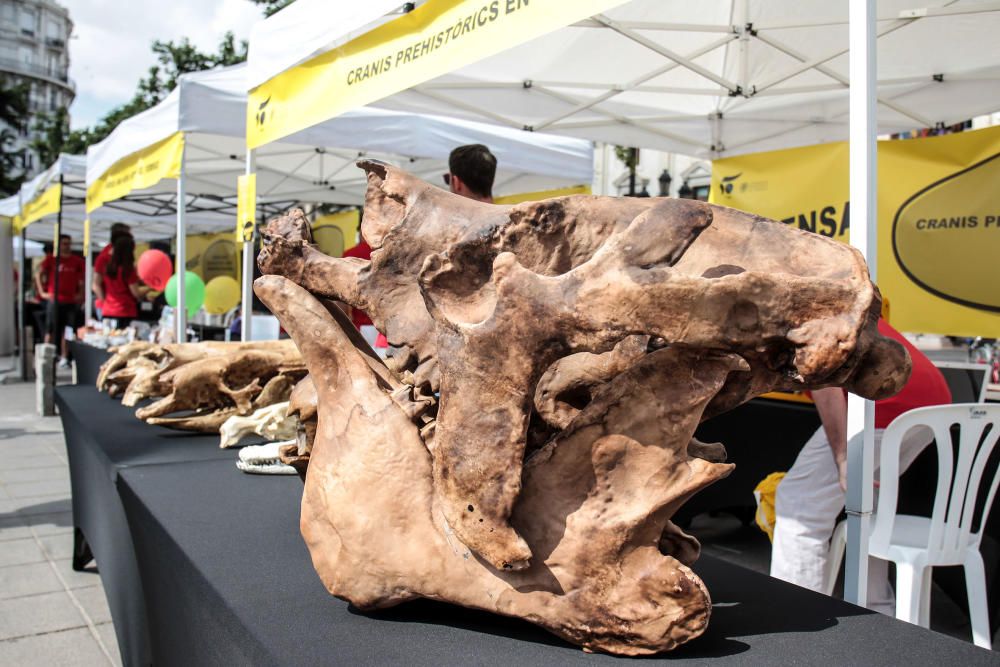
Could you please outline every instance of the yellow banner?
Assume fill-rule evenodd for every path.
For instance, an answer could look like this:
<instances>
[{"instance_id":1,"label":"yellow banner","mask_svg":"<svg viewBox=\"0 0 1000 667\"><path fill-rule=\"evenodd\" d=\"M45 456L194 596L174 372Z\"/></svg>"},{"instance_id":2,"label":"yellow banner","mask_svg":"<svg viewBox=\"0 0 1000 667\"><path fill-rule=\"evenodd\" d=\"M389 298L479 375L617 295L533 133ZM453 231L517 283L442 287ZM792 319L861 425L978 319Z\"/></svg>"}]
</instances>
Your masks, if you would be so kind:
<instances>
[{"instance_id":1,"label":"yellow banner","mask_svg":"<svg viewBox=\"0 0 1000 667\"><path fill-rule=\"evenodd\" d=\"M572 195L591 195L591 188L589 185L579 185L569 187L542 191L514 194L494 198L494 203L498 204L509 205L530 201L538 201L558 197Z\"/></svg>"},{"instance_id":2,"label":"yellow banner","mask_svg":"<svg viewBox=\"0 0 1000 667\"><path fill-rule=\"evenodd\" d=\"M90 213L104 204L121 198L133 191L151 187L164 178L179 178L184 148L184 134L179 132L170 137L121 159L113 165L97 180L88 186L86 201L86 212Z\"/></svg>"},{"instance_id":3,"label":"yellow banner","mask_svg":"<svg viewBox=\"0 0 1000 667\"><path fill-rule=\"evenodd\" d=\"M920 139L880 141L878 148L878 284L891 306L891 324L901 331L963 336L1000 337L1000 298L995 269L1000 250L1000 144L1000 127ZM794 226L847 241L849 225L849 176L848 145L844 142L715 160L710 201L770 217Z\"/></svg>"},{"instance_id":4,"label":"yellow banner","mask_svg":"<svg viewBox=\"0 0 1000 667\"><path fill-rule=\"evenodd\" d=\"M250 148L258 147L449 72L621 4L622 0L429 0L416 9L340 46L279 74L250 92L247 110L247 143Z\"/></svg>"},{"instance_id":5,"label":"yellow banner","mask_svg":"<svg viewBox=\"0 0 1000 667\"><path fill-rule=\"evenodd\" d=\"M360 226L360 213L358 209L352 209L318 217L317 217L312 227L313 240L324 254L334 257L341 257L346 250L356 245L358 230Z\"/></svg>"},{"instance_id":6,"label":"yellow banner","mask_svg":"<svg viewBox=\"0 0 1000 667\"><path fill-rule=\"evenodd\" d=\"M236 236L238 242L252 242L254 237L256 206L256 173L238 176L237 184L237 223Z\"/></svg>"},{"instance_id":7,"label":"yellow banner","mask_svg":"<svg viewBox=\"0 0 1000 667\"><path fill-rule=\"evenodd\" d=\"M57 183L51 186L40 195L23 206L20 215L15 220L15 233L19 233L22 229L46 216L58 213L61 209L62 193L62 185Z\"/></svg>"}]
</instances>

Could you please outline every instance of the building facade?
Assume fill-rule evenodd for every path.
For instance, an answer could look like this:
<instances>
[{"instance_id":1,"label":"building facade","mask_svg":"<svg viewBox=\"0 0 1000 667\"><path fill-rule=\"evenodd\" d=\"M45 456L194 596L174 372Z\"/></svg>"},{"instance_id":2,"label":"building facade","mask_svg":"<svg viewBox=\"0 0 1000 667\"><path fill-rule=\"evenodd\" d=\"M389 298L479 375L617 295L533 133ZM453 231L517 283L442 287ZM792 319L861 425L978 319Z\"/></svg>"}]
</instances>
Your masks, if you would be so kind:
<instances>
[{"instance_id":1,"label":"building facade","mask_svg":"<svg viewBox=\"0 0 1000 667\"><path fill-rule=\"evenodd\" d=\"M25 82L30 85L29 102L30 117L27 126L13 132L18 136L13 150L23 151L22 166L27 178L49 166L39 164L38 155L30 149L35 119L41 112L50 114L61 108L69 108L75 96L75 85L69 77L69 42L73 26L68 10L51 0L0 0L0 76L7 84Z\"/></svg>"}]
</instances>

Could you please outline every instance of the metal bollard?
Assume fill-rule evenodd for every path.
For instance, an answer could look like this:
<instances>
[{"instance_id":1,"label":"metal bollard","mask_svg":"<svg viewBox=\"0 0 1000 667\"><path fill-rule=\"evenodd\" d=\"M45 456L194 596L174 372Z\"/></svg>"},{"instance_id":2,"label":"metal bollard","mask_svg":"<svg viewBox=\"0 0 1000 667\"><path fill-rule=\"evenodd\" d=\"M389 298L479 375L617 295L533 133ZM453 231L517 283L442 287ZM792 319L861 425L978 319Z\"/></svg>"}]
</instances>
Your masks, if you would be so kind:
<instances>
[{"instance_id":1,"label":"metal bollard","mask_svg":"<svg viewBox=\"0 0 1000 667\"><path fill-rule=\"evenodd\" d=\"M56 349L55 345L43 343L35 346L36 408L39 415L44 416L55 416L54 399L55 365Z\"/></svg>"}]
</instances>

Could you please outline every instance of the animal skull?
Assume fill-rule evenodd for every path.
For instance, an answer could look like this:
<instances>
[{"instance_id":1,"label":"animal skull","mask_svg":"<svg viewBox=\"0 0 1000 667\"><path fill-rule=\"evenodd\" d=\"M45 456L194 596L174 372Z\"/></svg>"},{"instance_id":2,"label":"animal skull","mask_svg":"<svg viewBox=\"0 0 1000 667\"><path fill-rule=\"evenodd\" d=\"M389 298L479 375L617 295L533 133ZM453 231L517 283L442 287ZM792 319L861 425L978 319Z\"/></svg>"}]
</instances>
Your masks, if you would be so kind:
<instances>
[{"instance_id":1,"label":"animal skull","mask_svg":"<svg viewBox=\"0 0 1000 667\"><path fill-rule=\"evenodd\" d=\"M232 447L238 444L243 437L254 434L258 435L270 441L287 440L295 438L299 429L299 423L296 417L288 415L289 401L284 401L260 408L248 416L235 415L228 418L219 429L220 437L220 448Z\"/></svg>"},{"instance_id":2,"label":"animal skull","mask_svg":"<svg viewBox=\"0 0 1000 667\"><path fill-rule=\"evenodd\" d=\"M258 409L287 400L295 383L305 375L304 365L291 341L278 341L284 345L261 349L247 348L235 350L228 354L207 356L159 374L154 384L162 398L136 411L136 416L148 423L186 430L216 433L228 418L235 415L248 415ZM188 411L194 414L172 417L166 415Z\"/></svg>"},{"instance_id":3,"label":"animal skull","mask_svg":"<svg viewBox=\"0 0 1000 667\"><path fill-rule=\"evenodd\" d=\"M301 349L318 397L318 420L303 502L302 531L326 587L362 608L380 608L422 595L529 619L588 648L632 655L667 650L703 632L711 606L703 584L685 565L697 557L697 543L668 521L688 496L731 471L721 447L692 440L699 421L769 390L844 385L873 400L897 392L909 373L905 349L877 334L879 298L860 255L847 246L738 211L687 200L569 197L508 207L457 198L386 165L365 160L368 179L363 235L373 248L371 261L328 258L312 245L308 224L300 211L270 222L258 263L265 274L254 287ZM338 299L367 312L392 345L405 347L391 372L358 343L356 333L327 299ZM533 414L551 430L524 459ZM585 399L566 401L568 389Z\"/></svg>"}]
</instances>

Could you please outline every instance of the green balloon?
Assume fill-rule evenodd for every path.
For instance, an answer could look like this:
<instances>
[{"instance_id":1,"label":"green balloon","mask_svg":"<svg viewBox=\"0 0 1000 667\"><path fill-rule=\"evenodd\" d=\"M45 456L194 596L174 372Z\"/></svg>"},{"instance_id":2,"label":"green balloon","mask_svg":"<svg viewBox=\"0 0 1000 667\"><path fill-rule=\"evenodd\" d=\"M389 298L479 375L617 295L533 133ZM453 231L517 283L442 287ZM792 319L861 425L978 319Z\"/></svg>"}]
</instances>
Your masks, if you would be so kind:
<instances>
[{"instance_id":1,"label":"green balloon","mask_svg":"<svg viewBox=\"0 0 1000 667\"><path fill-rule=\"evenodd\" d=\"M198 311L204 302L205 294L205 285L201 278L196 274L190 271L185 271L185 304L189 317L193 317ZM176 307L177 303L177 274L175 273L168 281L164 291L164 296L169 306Z\"/></svg>"}]
</instances>

